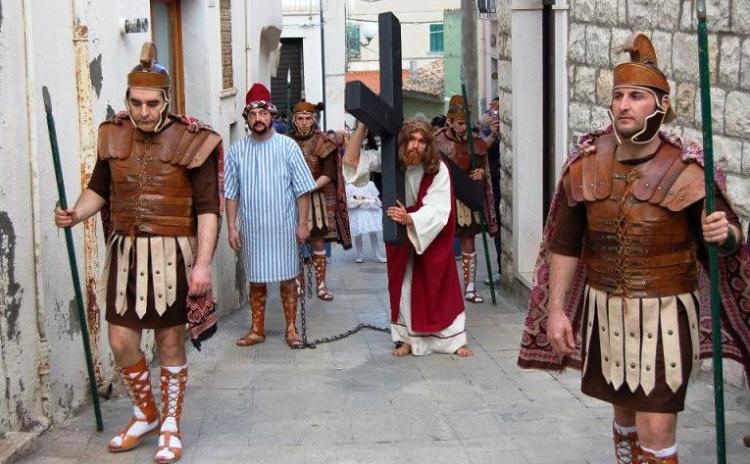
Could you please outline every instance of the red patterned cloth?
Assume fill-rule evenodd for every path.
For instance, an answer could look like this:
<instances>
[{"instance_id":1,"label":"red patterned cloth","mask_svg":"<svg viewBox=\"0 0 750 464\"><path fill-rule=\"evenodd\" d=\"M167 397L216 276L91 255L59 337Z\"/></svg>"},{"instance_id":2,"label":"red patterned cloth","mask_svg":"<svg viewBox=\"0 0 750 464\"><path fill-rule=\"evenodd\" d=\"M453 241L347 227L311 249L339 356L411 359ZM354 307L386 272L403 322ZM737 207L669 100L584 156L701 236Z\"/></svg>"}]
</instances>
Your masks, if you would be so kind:
<instances>
[{"instance_id":1,"label":"red patterned cloth","mask_svg":"<svg viewBox=\"0 0 750 464\"><path fill-rule=\"evenodd\" d=\"M546 370L561 371L568 367L581 368L581 340L582 300L586 279L585 269L581 260L575 273L565 308L565 312L572 322L576 340L576 349L572 355L562 356L555 353L546 335L549 293L550 251L549 239L554 232L561 203L566 199L560 184L551 205L543 234L543 240L534 270L532 290L528 306L518 363L521 368L537 368ZM722 303L721 307L723 356L741 363L746 375L750 379L750 255L748 247L741 247L734 255L719 258L719 289ZM708 263L701 261L698 265L700 313L700 357L707 358L712 357L711 320ZM682 160L693 160L703 167L703 150L700 145L660 132L661 140L680 149ZM613 131L611 126L606 129L584 134L566 161L564 169L585 153L595 150L595 138ZM715 168L716 186L731 205L726 186L726 177L720 169Z\"/></svg>"}]
</instances>

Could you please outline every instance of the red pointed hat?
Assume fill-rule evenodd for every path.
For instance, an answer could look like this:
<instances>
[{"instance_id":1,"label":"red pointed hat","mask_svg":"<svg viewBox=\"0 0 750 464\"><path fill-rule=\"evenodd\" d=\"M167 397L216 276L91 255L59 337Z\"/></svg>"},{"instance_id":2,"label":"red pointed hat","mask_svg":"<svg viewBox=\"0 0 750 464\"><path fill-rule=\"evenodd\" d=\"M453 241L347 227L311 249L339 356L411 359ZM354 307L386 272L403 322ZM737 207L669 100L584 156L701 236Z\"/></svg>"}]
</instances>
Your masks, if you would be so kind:
<instances>
[{"instance_id":1,"label":"red pointed hat","mask_svg":"<svg viewBox=\"0 0 750 464\"><path fill-rule=\"evenodd\" d=\"M246 95L246 104L245 113L251 109L261 108L266 109L272 113L276 113L277 110L275 106L272 102L272 97L270 92L266 86L261 83L254 83Z\"/></svg>"},{"instance_id":2,"label":"red pointed hat","mask_svg":"<svg viewBox=\"0 0 750 464\"><path fill-rule=\"evenodd\" d=\"M250 105L254 102L263 101L268 103L272 102L271 94L267 87L261 83L254 83L249 90L246 95L246 105Z\"/></svg>"}]
</instances>

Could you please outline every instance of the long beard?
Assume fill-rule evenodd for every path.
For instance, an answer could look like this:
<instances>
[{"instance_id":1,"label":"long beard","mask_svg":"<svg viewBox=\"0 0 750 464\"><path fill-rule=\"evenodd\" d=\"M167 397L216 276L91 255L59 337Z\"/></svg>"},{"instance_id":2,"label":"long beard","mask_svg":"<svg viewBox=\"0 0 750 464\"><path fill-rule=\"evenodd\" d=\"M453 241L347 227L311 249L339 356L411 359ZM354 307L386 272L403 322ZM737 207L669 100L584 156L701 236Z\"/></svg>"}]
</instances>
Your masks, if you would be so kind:
<instances>
[{"instance_id":1,"label":"long beard","mask_svg":"<svg viewBox=\"0 0 750 464\"><path fill-rule=\"evenodd\" d=\"M405 165L408 166L415 166L421 164L422 160L421 158L422 158L421 154L411 151L407 151L405 155Z\"/></svg>"}]
</instances>

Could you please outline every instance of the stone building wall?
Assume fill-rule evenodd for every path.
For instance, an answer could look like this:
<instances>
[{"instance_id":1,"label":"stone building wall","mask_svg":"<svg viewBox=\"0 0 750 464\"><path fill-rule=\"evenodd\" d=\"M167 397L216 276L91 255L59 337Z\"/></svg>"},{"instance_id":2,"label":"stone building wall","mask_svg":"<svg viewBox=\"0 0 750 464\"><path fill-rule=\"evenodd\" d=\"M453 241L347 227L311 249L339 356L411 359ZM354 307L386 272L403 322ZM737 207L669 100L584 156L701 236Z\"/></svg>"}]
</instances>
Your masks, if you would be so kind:
<instances>
[{"instance_id":1,"label":"stone building wall","mask_svg":"<svg viewBox=\"0 0 750 464\"><path fill-rule=\"evenodd\" d=\"M501 155L501 166L500 179L501 189L500 212L500 229L502 244L501 272L503 283L514 288L514 272L512 242L513 187L512 170L513 149L512 142L512 109L511 66L512 62L511 41L511 1L497 2L498 16L498 37L497 42L498 60L498 94L500 105L501 137L500 151Z\"/></svg>"},{"instance_id":2,"label":"stone building wall","mask_svg":"<svg viewBox=\"0 0 750 464\"><path fill-rule=\"evenodd\" d=\"M595 128L603 128L610 124L607 112L612 90L612 68L629 57L619 51L633 31L645 32L652 40L658 55L659 64L670 80L672 101L678 117L673 124L665 127L668 131L696 141L702 142L697 35L696 31L695 2L688 0L558 0L557 5L568 3L567 73L568 77L568 146L572 147L580 134ZM750 219L750 0L708 0L709 55L712 87L711 91L715 158L727 175L729 192L745 227ZM512 220L513 203L512 152L521 148L512 146L513 114L511 106L512 86L510 78L513 63L511 49L511 1L498 3L499 94L501 103L502 157L501 205L503 249L503 280L513 288L521 287L515 275L511 244L513 227ZM726 381L738 385L743 383L741 369L733 365L725 371Z\"/></svg>"},{"instance_id":3,"label":"stone building wall","mask_svg":"<svg viewBox=\"0 0 750 464\"><path fill-rule=\"evenodd\" d=\"M659 65L670 80L673 102L678 118L667 129L686 138L702 141L701 118L695 2L687 0L570 0L568 59L570 144L574 143L578 135L594 127L606 127L610 123L605 109L609 103L612 89L612 68L629 57L619 50L633 31L642 31L651 38L657 52ZM750 0L708 0L709 55L712 89L712 106L715 158L727 174L729 191L743 220L747 221L750 216L750 47Z\"/></svg>"}]
</instances>

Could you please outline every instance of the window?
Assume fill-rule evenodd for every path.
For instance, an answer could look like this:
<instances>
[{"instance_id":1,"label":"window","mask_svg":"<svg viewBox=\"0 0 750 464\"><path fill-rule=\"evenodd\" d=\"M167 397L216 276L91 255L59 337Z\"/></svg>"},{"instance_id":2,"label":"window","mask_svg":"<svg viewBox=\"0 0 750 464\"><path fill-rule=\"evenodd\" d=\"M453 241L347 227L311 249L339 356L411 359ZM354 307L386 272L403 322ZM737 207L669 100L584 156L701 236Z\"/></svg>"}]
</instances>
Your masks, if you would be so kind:
<instances>
[{"instance_id":1,"label":"window","mask_svg":"<svg viewBox=\"0 0 750 464\"><path fill-rule=\"evenodd\" d=\"M430 53L442 53L444 50L444 35L443 33L444 27L442 23L438 24L430 24Z\"/></svg>"},{"instance_id":2,"label":"window","mask_svg":"<svg viewBox=\"0 0 750 464\"><path fill-rule=\"evenodd\" d=\"M220 22L221 44L222 81L222 86L223 90L228 90L233 89L233 70L232 47L231 0L220 0Z\"/></svg>"},{"instance_id":3,"label":"window","mask_svg":"<svg viewBox=\"0 0 750 464\"><path fill-rule=\"evenodd\" d=\"M356 59L360 57L360 26L357 24L347 23L346 28L346 41L347 57L350 59Z\"/></svg>"}]
</instances>

